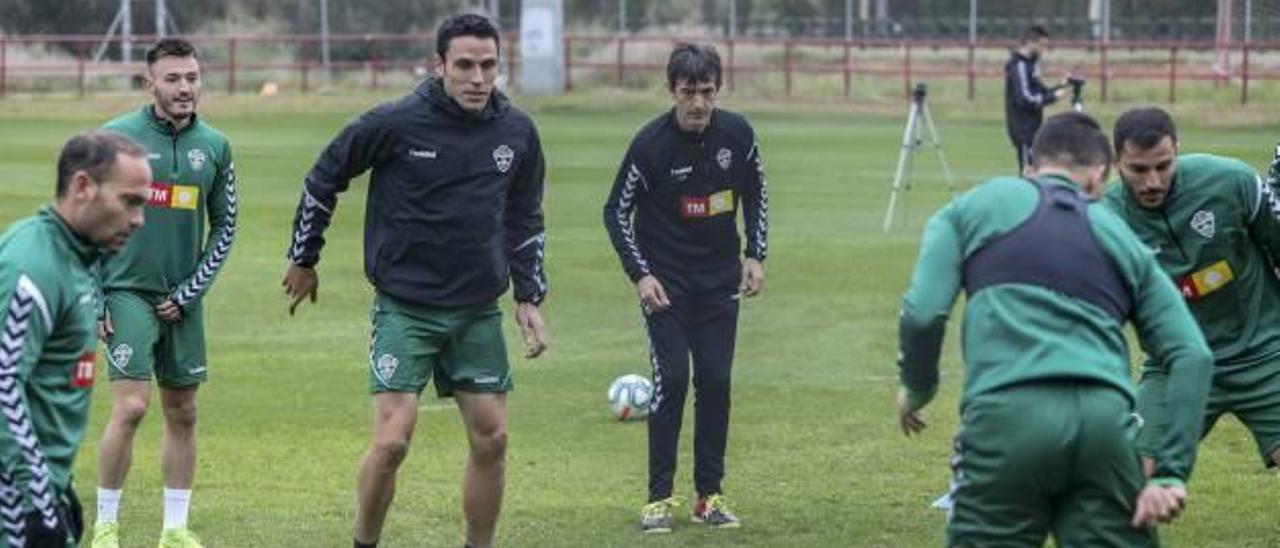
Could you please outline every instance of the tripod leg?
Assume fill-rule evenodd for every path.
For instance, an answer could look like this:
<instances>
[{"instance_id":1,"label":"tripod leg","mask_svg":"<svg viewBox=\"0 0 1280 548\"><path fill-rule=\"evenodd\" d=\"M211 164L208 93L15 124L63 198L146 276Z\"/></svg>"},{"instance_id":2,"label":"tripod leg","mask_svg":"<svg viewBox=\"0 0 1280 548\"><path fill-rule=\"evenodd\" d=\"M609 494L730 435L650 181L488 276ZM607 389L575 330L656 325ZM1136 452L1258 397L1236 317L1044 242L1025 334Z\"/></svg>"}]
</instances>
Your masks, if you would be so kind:
<instances>
[{"instance_id":1,"label":"tripod leg","mask_svg":"<svg viewBox=\"0 0 1280 548\"><path fill-rule=\"evenodd\" d=\"M917 111L913 102L904 131L901 146L900 154L895 172L895 177L891 187L891 194L884 220L883 229L886 233L891 230L901 193L906 189L905 177L910 170L911 157L918 140L918 130Z\"/></svg>"},{"instance_id":2,"label":"tripod leg","mask_svg":"<svg viewBox=\"0 0 1280 548\"><path fill-rule=\"evenodd\" d=\"M955 191L954 179L945 156L941 139L934 123L928 106L924 104L923 108L925 121L928 127L932 142L936 151L938 158L947 181L949 194L954 195Z\"/></svg>"}]
</instances>

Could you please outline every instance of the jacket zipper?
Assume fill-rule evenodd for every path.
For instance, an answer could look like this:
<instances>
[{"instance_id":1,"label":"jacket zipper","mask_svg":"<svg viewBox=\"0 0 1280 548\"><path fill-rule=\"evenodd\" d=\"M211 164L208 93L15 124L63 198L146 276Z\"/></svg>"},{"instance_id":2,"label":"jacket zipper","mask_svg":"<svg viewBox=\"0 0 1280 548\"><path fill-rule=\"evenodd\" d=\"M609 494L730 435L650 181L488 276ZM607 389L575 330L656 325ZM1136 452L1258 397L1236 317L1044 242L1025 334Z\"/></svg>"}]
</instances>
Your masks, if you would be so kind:
<instances>
[{"instance_id":1,"label":"jacket zipper","mask_svg":"<svg viewBox=\"0 0 1280 548\"><path fill-rule=\"evenodd\" d=\"M1172 227L1166 212L1165 210L1161 210L1161 217L1172 241L1184 260L1185 261L1189 261L1189 257Z\"/></svg>"}]
</instances>

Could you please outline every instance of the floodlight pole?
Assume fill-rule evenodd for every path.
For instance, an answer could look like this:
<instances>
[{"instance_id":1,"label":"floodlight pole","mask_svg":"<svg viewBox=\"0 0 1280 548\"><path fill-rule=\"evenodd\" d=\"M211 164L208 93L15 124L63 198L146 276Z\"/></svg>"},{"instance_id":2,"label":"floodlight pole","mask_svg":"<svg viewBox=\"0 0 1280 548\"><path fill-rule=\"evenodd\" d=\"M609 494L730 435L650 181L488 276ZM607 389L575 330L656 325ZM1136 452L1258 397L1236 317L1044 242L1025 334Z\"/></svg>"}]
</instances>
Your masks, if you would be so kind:
<instances>
[{"instance_id":1,"label":"floodlight pole","mask_svg":"<svg viewBox=\"0 0 1280 548\"><path fill-rule=\"evenodd\" d=\"M320 19L321 49L322 63L326 70L330 68L330 30L328 12L328 0L319 0L320 8Z\"/></svg>"},{"instance_id":2,"label":"floodlight pole","mask_svg":"<svg viewBox=\"0 0 1280 548\"><path fill-rule=\"evenodd\" d=\"M166 11L165 0L155 0L155 32L157 39L166 36Z\"/></svg>"}]
</instances>

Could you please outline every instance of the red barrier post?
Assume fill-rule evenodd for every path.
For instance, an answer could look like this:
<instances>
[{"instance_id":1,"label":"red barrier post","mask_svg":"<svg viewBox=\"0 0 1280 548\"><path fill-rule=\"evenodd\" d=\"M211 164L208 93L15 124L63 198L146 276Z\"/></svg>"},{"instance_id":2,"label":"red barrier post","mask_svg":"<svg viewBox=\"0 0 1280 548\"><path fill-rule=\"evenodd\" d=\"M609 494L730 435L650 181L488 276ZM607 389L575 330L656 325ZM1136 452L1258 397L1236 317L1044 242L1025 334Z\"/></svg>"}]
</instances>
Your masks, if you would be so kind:
<instances>
[{"instance_id":1,"label":"red barrier post","mask_svg":"<svg viewBox=\"0 0 1280 548\"><path fill-rule=\"evenodd\" d=\"M1178 46L1175 45L1171 47L1170 54L1169 92L1168 95L1168 100L1170 104L1176 103L1177 62Z\"/></svg>"},{"instance_id":2,"label":"red barrier post","mask_svg":"<svg viewBox=\"0 0 1280 548\"><path fill-rule=\"evenodd\" d=\"M301 93L306 95L309 91L310 46L311 42L304 38L299 48L300 54L300 67Z\"/></svg>"},{"instance_id":3,"label":"red barrier post","mask_svg":"<svg viewBox=\"0 0 1280 548\"><path fill-rule=\"evenodd\" d=\"M229 51L228 70L228 93L234 95L236 91L236 47L237 41L235 37L230 37L228 44Z\"/></svg>"},{"instance_id":4,"label":"red barrier post","mask_svg":"<svg viewBox=\"0 0 1280 548\"><path fill-rule=\"evenodd\" d=\"M572 67L572 41L570 36L567 35L563 37L564 49L564 81L565 91L568 92L572 91L571 67Z\"/></svg>"},{"instance_id":5,"label":"red barrier post","mask_svg":"<svg viewBox=\"0 0 1280 548\"><path fill-rule=\"evenodd\" d=\"M518 37L518 33L513 33L508 36L506 50L507 74L509 86L514 86L517 81L515 72L516 68L516 58L519 50Z\"/></svg>"},{"instance_id":6,"label":"red barrier post","mask_svg":"<svg viewBox=\"0 0 1280 548\"><path fill-rule=\"evenodd\" d=\"M8 39L0 36L0 98L2 98L6 95L7 87L6 76L7 78L7 49Z\"/></svg>"},{"instance_id":7,"label":"red barrier post","mask_svg":"<svg viewBox=\"0 0 1280 548\"><path fill-rule=\"evenodd\" d=\"M1099 44L1100 66L1100 101L1106 103L1108 98L1108 71L1107 48L1107 42L1104 41Z\"/></svg>"},{"instance_id":8,"label":"red barrier post","mask_svg":"<svg viewBox=\"0 0 1280 548\"><path fill-rule=\"evenodd\" d=\"M379 86L379 50L377 42L373 40L371 36L366 35L366 40L368 44L369 58L371 85L371 89L377 90Z\"/></svg>"},{"instance_id":9,"label":"red barrier post","mask_svg":"<svg viewBox=\"0 0 1280 548\"><path fill-rule=\"evenodd\" d=\"M733 92L735 88L734 70L735 58L735 41L730 37L727 41L727 47L728 63L726 67L728 88L730 92Z\"/></svg>"},{"instance_id":10,"label":"red barrier post","mask_svg":"<svg viewBox=\"0 0 1280 548\"><path fill-rule=\"evenodd\" d=\"M967 98L972 103L975 99L976 91L975 89L976 85L975 80L976 76L975 63L975 51L976 45L971 40L968 44L968 51L966 71L967 81Z\"/></svg>"},{"instance_id":11,"label":"red barrier post","mask_svg":"<svg viewBox=\"0 0 1280 548\"><path fill-rule=\"evenodd\" d=\"M616 86L620 88L623 86L624 78L625 39L623 36L619 36L617 40L617 46L615 66L616 72Z\"/></svg>"},{"instance_id":12,"label":"red barrier post","mask_svg":"<svg viewBox=\"0 0 1280 548\"><path fill-rule=\"evenodd\" d=\"M904 97L910 100L911 96L911 43L904 40L904 58L903 69Z\"/></svg>"},{"instance_id":13,"label":"red barrier post","mask_svg":"<svg viewBox=\"0 0 1280 548\"><path fill-rule=\"evenodd\" d=\"M784 43L784 62L785 84L785 95L789 97L792 92L793 78L792 55L792 41L788 38Z\"/></svg>"},{"instance_id":14,"label":"red barrier post","mask_svg":"<svg viewBox=\"0 0 1280 548\"><path fill-rule=\"evenodd\" d=\"M78 97L84 97L85 93L86 81L85 53L83 43L77 43L75 48L77 60L77 75Z\"/></svg>"},{"instance_id":15,"label":"red barrier post","mask_svg":"<svg viewBox=\"0 0 1280 548\"><path fill-rule=\"evenodd\" d=\"M1250 54L1250 46L1248 42L1242 43L1242 74L1241 97L1241 104L1247 104L1249 95L1250 69L1250 64L1249 60Z\"/></svg>"},{"instance_id":16,"label":"red barrier post","mask_svg":"<svg viewBox=\"0 0 1280 548\"><path fill-rule=\"evenodd\" d=\"M843 74L843 94L847 100L851 95L851 59L850 42L846 39L843 43L842 68Z\"/></svg>"}]
</instances>

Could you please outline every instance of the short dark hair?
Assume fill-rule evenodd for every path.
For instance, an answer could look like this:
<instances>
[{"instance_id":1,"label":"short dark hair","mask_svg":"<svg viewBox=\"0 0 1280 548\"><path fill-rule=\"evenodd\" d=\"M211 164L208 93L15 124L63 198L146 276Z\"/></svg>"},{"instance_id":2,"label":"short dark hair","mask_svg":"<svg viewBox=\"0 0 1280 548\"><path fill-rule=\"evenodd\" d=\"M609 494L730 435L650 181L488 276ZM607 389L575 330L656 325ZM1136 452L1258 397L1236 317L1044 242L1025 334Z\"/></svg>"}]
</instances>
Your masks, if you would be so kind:
<instances>
[{"instance_id":1,"label":"short dark hair","mask_svg":"<svg viewBox=\"0 0 1280 548\"><path fill-rule=\"evenodd\" d=\"M669 90L674 90L678 81L684 81L692 83L708 81L714 81L716 88L720 88L722 83L721 64L721 59L714 46L689 43L679 43L674 48L669 57L666 70Z\"/></svg>"},{"instance_id":2,"label":"short dark hair","mask_svg":"<svg viewBox=\"0 0 1280 548\"><path fill-rule=\"evenodd\" d=\"M470 36L482 39L493 39L500 50L501 44L500 35L496 27L489 18L478 14L471 13L452 16L444 20L439 26L436 36L436 53L441 59L445 59L447 50L451 41L455 38L463 36Z\"/></svg>"},{"instance_id":3,"label":"short dark hair","mask_svg":"<svg viewBox=\"0 0 1280 548\"><path fill-rule=\"evenodd\" d=\"M97 129L79 133L67 141L62 150L58 160L57 171L56 196L62 198L70 186L71 180L77 172L84 171L96 182L101 183L115 168L119 154L145 159L147 152L144 147L128 137L109 130Z\"/></svg>"},{"instance_id":4,"label":"short dark hair","mask_svg":"<svg viewBox=\"0 0 1280 548\"><path fill-rule=\"evenodd\" d=\"M1053 164L1072 169L1093 167L1110 164L1112 159L1111 149L1106 136L1095 119L1083 112L1066 112L1049 117L1035 135L1032 146L1032 157L1037 166Z\"/></svg>"},{"instance_id":5,"label":"short dark hair","mask_svg":"<svg viewBox=\"0 0 1280 548\"><path fill-rule=\"evenodd\" d=\"M1122 151L1126 143L1131 143L1140 149L1146 150L1156 146L1166 136L1171 138L1176 145L1177 139L1177 133L1174 121L1166 111L1157 107L1141 107L1126 111L1116 120L1113 132L1114 145L1117 155Z\"/></svg>"},{"instance_id":6,"label":"short dark hair","mask_svg":"<svg viewBox=\"0 0 1280 548\"><path fill-rule=\"evenodd\" d=\"M160 59L167 56L178 57L198 57L196 48L187 40L180 38L164 38L159 41L146 52L146 61L148 67L152 66Z\"/></svg>"},{"instance_id":7,"label":"short dark hair","mask_svg":"<svg viewBox=\"0 0 1280 548\"><path fill-rule=\"evenodd\" d=\"M1024 44L1043 39L1049 38L1050 36L1046 29L1040 25L1032 25L1023 32L1022 39L1022 43Z\"/></svg>"}]
</instances>

